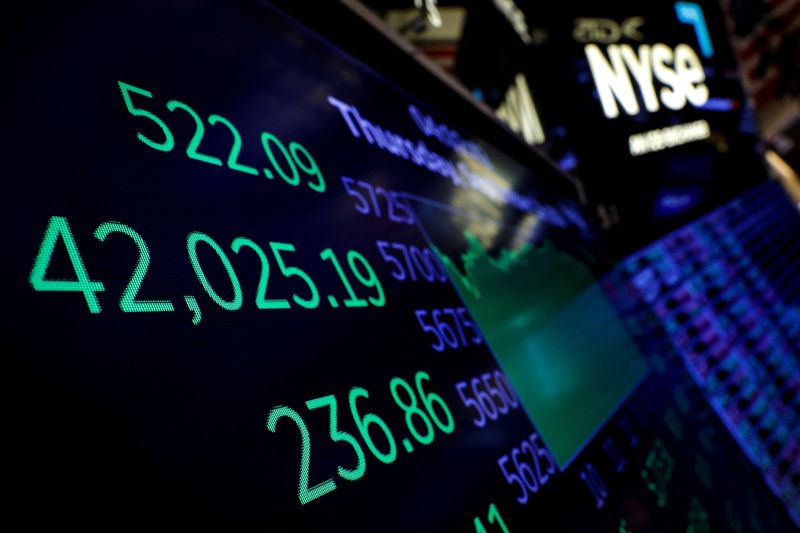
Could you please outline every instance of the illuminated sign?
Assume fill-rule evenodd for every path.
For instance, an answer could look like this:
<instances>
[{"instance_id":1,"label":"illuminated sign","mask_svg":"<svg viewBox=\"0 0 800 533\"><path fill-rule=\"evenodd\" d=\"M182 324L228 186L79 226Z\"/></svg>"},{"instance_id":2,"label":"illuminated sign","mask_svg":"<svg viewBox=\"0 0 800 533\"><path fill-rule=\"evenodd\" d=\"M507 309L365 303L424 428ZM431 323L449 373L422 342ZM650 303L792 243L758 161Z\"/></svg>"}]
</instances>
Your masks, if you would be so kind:
<instances>
[{"instance_id":1,"label":"illuminated sign","mask_svg":"<svg viewBox=\"0 0 800 533\"><path fill-rule=\"evenodd\" d=\"M637 156L652 152L658 151L695 141L709 138L711 134L710 125L704 120L699 120L691 123L671 126L639 134L634 134L629 137L629 148L631 156Z\"/></svg>"},{"instance_id":2,"label":"illuminated sign","mask_svg":"<svg viewBox=\"0 0 800 533\"><path fill-rule=\"evenodd\" d=\"M588 43L584 49L600 99L605 117L612 118L619 116L618 102L629 116L640 113L639 94L646 110L650 112L660 111L660 104L672 110L680 110L688 103L695 107L702 107L710 99L703 65L694 49L685 42L674 47L660 43L651 45L641 44L635 49L629 44L614 44L623 37L640 41L645 38L639 30L644 22L643 17L630 17L619 24L609 19L578 18L573 33L575 40ZM678 21L693 26L703 57L712 57L714 52L702 9L698 4L687 2L676 2L675 9ZM590 41L608 44L605 55L598 45Z\"/></svg>"},{"instance_id":3,"label":"illuminated sign","mask_svg":"<svg viewBox=\"0 0 800 533\"><path fill-rule=\"evenodd\" d=\"M608 58L596 44L586 44L585 51L595 82L604 113L609 119L619 116L618 102L629 116L640 113L639 93L646 111L657 112L662 104L672 110L681 110L688 102L697 108L708 101L709 91L705 83L706 78L702 63L692 48L686 44L680 44L673 48L661 43L653 45L641 44L637 50L626 44L612 44L607 47Z\"/></svg>"},{"instance_id":4,"label":"illuminated sign","mask_svg":"<svg viewBox=\"0 0 800 533\"><path fill-rule=\"evenodd\" d=\"M495 113L502 120L515 132L521 135L528 144L535 145L544 142L545 137L533 99L524 74L520 73L514 77L514 83L508 90L502 103Z\"/></svg>"}]
</instances>

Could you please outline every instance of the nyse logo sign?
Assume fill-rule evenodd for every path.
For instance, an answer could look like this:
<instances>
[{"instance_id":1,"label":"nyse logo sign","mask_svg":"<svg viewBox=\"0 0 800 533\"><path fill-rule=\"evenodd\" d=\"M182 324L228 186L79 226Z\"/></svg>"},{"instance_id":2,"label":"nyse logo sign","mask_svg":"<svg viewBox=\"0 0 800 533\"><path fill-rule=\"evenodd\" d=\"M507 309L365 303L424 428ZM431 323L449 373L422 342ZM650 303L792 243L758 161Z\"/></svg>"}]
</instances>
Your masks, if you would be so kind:
<instances>
[{"instance_id":1,"label":"nyse logo sign","mask_svg":"<svg viewBox=\"0 0 800 533\"><path fill-rule=\"evenodd\" d=\"M680 44L673 48L661 43L652 45L642 44L636 50L629 44L608 44L605 54L597 44L586 44L585 51L606 118L616 118L619 114L618 102L628 116L640 113L639 94L646 111L655 112L663 106L673 110L682 109L688 102L697 108L706 103L709 96L704 69L699 57L688 44Z\"/></svg>"},{"instance_id":2,"label":"nyse logo sign","mask_svg":"<svg viewBox=\"0 0 800 533\"><path fill-rule=\"evenodd\" d=\"M698 108L708 101L709 95L704 68L698 55L689 44L679 44L673 48L665 44L638 44L636 48L629 44L619 44L618 40L625 37L641 41L643 37L639 30L644 21L639 17L631 17L619 25L607 19L577 19L575 39L587 42L590 36L603 37L586 44L584 49L605 116L612 119L620 115L620 105L627 115L637 115L643 106L649 113L659 111L662 105L673 110L679 110L690 104ZM701 6L693 2L678 1L674 6L677 19L680 23L689 25L693 28L703 57L713 57L714 51ZM603 33L596 30L601 27L600 22L613 31ZM605 44L605 51L596 43Z\"/></svg>"}]
</instances>

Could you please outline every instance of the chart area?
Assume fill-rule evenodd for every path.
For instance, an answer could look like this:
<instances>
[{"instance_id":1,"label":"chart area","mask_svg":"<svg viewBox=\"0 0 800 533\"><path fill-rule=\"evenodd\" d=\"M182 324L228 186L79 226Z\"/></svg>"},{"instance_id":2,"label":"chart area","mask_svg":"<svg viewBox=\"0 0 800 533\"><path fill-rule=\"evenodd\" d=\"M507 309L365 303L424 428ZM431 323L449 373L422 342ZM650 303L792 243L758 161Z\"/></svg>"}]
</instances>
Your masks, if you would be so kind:
<instances>
[{"instance_id":1,"label":"chart area","mask_svg":"<svg viewBox=\"0 0 800 533\"><path fill-rule=\"evenodd\" d=\"M494 225L495 231L478 235L458 220L463 218L454 213L448 219L452 225L442 225L440 216L436 224L425 228L435 250L520 398L561 468L565 468L647 374L647 364L585 263L567 252L555 249L545 238L534 243L527 239L537 234L537 221L525 221L511 230L499 223ZM432 213L435 207L427 206L422 212Z\"/></svg>"}]
</instances>

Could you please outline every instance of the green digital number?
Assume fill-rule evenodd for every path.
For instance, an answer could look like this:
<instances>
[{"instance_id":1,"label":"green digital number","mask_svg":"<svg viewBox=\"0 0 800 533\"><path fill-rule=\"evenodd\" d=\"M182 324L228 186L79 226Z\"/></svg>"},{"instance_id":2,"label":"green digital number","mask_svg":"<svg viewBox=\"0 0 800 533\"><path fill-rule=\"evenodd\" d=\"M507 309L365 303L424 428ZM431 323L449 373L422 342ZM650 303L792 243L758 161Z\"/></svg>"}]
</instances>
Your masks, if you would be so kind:
<instances>
[{"instance_id":1,"label":"green digital number","mask_svg":"<svg viewBox=\"0 0 800 533\"><path fill-rule=\"evenodd\" d=\"M286 278L294 276L301 278L309 288L311 295L308 299L301 298L296 295L293 295L294 302L304 308L311 309L316 308L319 304L320 299L318 290L309 276L299 268L295 267L287 267L280 253L283 252L295 252L294 246L288 243L270 242L270 246L276 259L279 268Z\"/></svg>"},{"instance_id":2,"label":"green digital number","mask_svg":"<svg viewBox=\"0 0 800 533\"><path fill-rule=\"evenodd\" d=\"M350 250L347 255L348 264L356 279L363 285L369 288L375 288L377 295L374 297L368 297L369 302L376 307L380 307L384 306L386 302L384 292L376 274L374 270L364 257L364 256L354 250ZM367 272L366 276L361 273L357 267L360 263Z\"/></svg>"},{"instance_id":3,"label":"green digital number","mask_svg":"<svg viewBox=\"0 0 800 533\"><path fill-rule=\"evenodd\" d=\"M327 396L307 401L306 405L309 410L312 410L323 407L328 407L330 415L329 419L331 440L335 442L347 442L353 449L357 458L357 463L354 469L346 469L340 466L338 468L338 474L345 479L353 481L359 479L364 475L366 468L365 456L362 449L353 436L348 433L338 430L337 425L337 402L333 395Z\"/></svg>"},{"instance_id":4,"label":"green digital number","mask_svg":"<svg viewBox=\"0 0 800 533\"><path fill-rule=\"evenodd\" d=\"M475 529L475 533L488 533L480 518L479 517L475 517L473 523Z\"/></svg>"},{"instance_id":5,"label":"green digital number","mask_svg":"<svg viewBox=\"0 0 800 533\"><path fill-rule=\"evenodd\" d=\"M453 432L455 427L454 419L449 408L439 395L431 392L426 394L422 387L424 381L429 381L430 377L426 372L418 371L415 376L416 390L427 414L418 407L417 395L410 385L403 379L395 376L390 382L390 391L393 398L399 407L405 411L405 420L409 431L416 440L424 445L430 444L435 438L433 423L444 433L449 434ZM421 421L425 427L425 433L420 433L415 426L413 421L415 417ZM397 389L402 387L409 399L408 403L402 400ZM434 409L435 404L442 411L444 420L443 422Z\"/></svg>"},{"instance_id":6,"label":"green digital number","mask_svg":"<svg viewBox=\"0 0 800 533\"><path fill-rule=\"evenodd\" d=\"M423 411L418 408L416 395L410 385L404 379L395 376L390 382L390 388L391 394L395 401L405 412L405 421L411 435L421 444L426 445L432 443L435 437L434 429L430 420ZM422 421L425 428L425 433L420 433L414 425L414 417ZM402 401L397 391L398 387L404 389L410 399L408 403Z\"/></svg>"},{"instance_id":7,"label":"green digital number","mask_svg":"<svg viewBox=\"0 0 800 533\"><path fill-rule=\"evenodd\" d=\"M309 488L311 446L310 437L308 430L304 422L298 413L289 407L283 406L279 406L272 409L267 418L267 429L271 432L275 433L278 420L284 417L294 421L300 431L301 439L301 458L298 491L298 497L302 506L336 489L335 481L332 479L328 479Z\"/></svg>"},{"instance_id":8,"label":"green digital number","mask_svg":"<svg viewBox=\"0 0 800 533\"><path fill-rule=\"evenodd\" d=\"M317 178L317 183L308 182L307 185L313 190L320 193L326 192L326 184L323 176L316 162L307 150L300 144L292 141L289 145L289 149L294 161L303 172ZM302 154L305 159L305 162L298 156L298 153Z\"/></svg>"},{"instance_id":9,"label":"green digital number","mask_svg":"<svg viewBox=\"0 0 800 533\"><path fill-rule=\"evenodd\" d=\"M232 311L238 310L242 306L243 298L241 286L230 262L221 247L210 237L200 232L192 232L187 238L187 249L190 261L196 276L207 293L212 300L225 310ZM202 269L197 254L197 246L201 241L213 249L219 258L223 265L229 277L233 291L233 296L231 301L223 299L214 289L209 282Z\"/></svg>"},{"instance_id":10,"label":"green digital number","mask_svg":"<svg viewBox=\"0 0 800 533\"><path fill-rule=\"evenodd\" d=\"M441 431L447 434L451 434L455 428L455 422L451 411L440 395L431 392L426 394L422 388L422 382L431 380L429 374L423 371L418 371L415 376L415 384L421 400L431 419ZM433 408L434 404L438 405L443 412L446 422L441 421Z\"/></svg>"},{"instance_id":11,"label":"green digital number","mask_svg":"<svg viewBox=\"0 0 800 533\"><path fill-rule=\"evenodd\" d=\"M96 293L105 290L102 282L90 280L85 266L66 218L58 216L52 216L49 221L29 276L29 281L35 291L68 292L81 292L86 300L90 313L101 313L101 308ZM75 280L45 279L45 275L59 237L63 241L76 278Z\"/></svg>"},{"instance_id":12,"label":"green digital number","mask_svg":"<svg viewBox=\"0 0 800 533\"><path fill-rule=\"evenodd\" d=\"M181 109L191 116L195 124L195 132L190 141L187 147L186 153L189 158L218 166L223 165L219 158L200 153L196 151L204 135L205 130L202 120L196 112L186 104L176 100L172 100L167 103L167 108L171 111L177 109Z\"/></svg>"},{"instance_id":13,"label":"green digital number","mask_svg":"<svg viewBox=\"0 0 800 533\"><path fill-rule=\"evenodd\" d=\"M266 299L266 293L270 270L269 263L264 252L256 243L249 239L242 237L236 237L233 241L231 246L234 252L238 254L242 247L246 247L252 249L260 259L262 267L255 302L258 309L289 309L290 305L288 301L284 299Z\"/></svg>"},{"instance_id":14,"label":"green digital number","mask_svg":"<svg viewBox=\"0 0 800 533\"><path fill-rule=\"evenodd\" d=\"M329 247L320 253L320 257L324 260L330 261L333 265L336 272L339 276L350 298L344 300L345 307L367 307L368 305L366 300L357 298L357 297L338 260L333 252Z\"/></svg>"},{"instance_id":15,"label":"green digital number","mask_svg":"<svg viewBox=\"0 0 800 533\"><path fill-rule=\"evenodd\" d=\"M491 503L488 512L487 517L490 524L494 524L497 523L503 533L510 533L498 510L494 503ZM476 533L487 533L486 529L479 517L475 517L473 522Z\"/></svg>"},{"instance_id":16,"label":"green digital number","mask_svg":"<svg viewBox=\"0 0 800 533\"><path fill-rule=\"evenodd\" d=\"M503 532L504 533L510 533L506 526L497 508L494 503L491 503L489 508L488 517L489 521L493 524L497 522Z\"/></svg>"},{"instance_id":17,"label":"green digital number","mask_svg":"<svg viewBox=\"0 0 800 533\"><path fill-rule=\"evenodd\" d=\"M397 458L397 447L396 442L391 432L385 422L379 417L371 412L361 417L357 409L356 400L359 398L368 398L369 394L365 389L358 387L354 387L350 392L348 397L349 405L352 416L361 436L368 448L378 460L386 464L392 463ZM382 452L378 450L369 434L369 425L377 425L384 434L386 438L389 448L388 452Z\"/></svg>"},{"instance_id":18,"label":"green digital number","mask_svg":"<svg viewBox=\"0 0 800 533\"><path fill-rule=\"evenodd\" d=\"M298 186L300 178L296 167L285 147L277 137L267 132L263 132L261 136L262 145L272 165L278 173L289 185ZM284 159L288 164L291 173L286 174L283 169L278 163L270 147L270 143L274 144L282 155Z\"/></svg>"},{"instance_id":19,"label":"green digital number","mask_svg":"<svg viewBox=\"0 0 800 533\"><path fill-rule=\"evenodd\" d=\"M118 81L122 96L127 109L131 115L143 117L148 119L155 123L162 131L165 137L164 141L160 143L154 141L137 131L137 138L146 145L157 150L166 152L171 151L174 147L174 138L170 130L162 120L148 111L138 108L133 105L130 93L134 93L147 98L152 98L152 94L146 90L138 88L124 82Z\"/></svg>"},{"instance_id":20,"label":"green digital number","mask_svg":"<svg viewBox=\"0 0 800 533\"><path fill-rule=\"evenodd\" d=\"M235 126L229 121L220 115L212 114L208 120L211 125L215 125L219 123L223 124L232 134L234 141L227 160L227 166L231 169L253 175L258 175L259 173L257 169L253 167L241 164L237 162L242 146L242 138Z\"/></svg>"},{"instance_id":21,"label":"green digital number","mask_svg":"<svg viewBox=\"0 0 800 533\"><path fill-rule=\"evenodd\" d=\"M104 222L98 226L94 233L95 237L103 243L111 233L119 233L127 236L133 240L137 247L139 254L139 259L128 284L124 290L119 301L120 309L124 312L169 312L174 311L174 306L170 301L162 300L135 300L140 288L150 263L149 249L140 234L127 225L117 222Z\"/></svg>"}]
</instances>

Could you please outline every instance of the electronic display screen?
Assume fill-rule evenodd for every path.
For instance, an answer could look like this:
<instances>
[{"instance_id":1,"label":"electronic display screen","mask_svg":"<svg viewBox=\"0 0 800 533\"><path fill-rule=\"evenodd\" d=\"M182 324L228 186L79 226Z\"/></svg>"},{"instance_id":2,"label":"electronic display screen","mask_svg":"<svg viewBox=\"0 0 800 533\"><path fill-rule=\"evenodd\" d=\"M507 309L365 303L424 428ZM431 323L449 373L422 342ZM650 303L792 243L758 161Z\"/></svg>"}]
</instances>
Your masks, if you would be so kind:
<instances>
[{"instance_id":1,"label":"electronic display screen","mask_svg":"<svg viewBox=\"0 0 800 533\"><path fill-rule=\"evenodd\" d=\"M800 525L800 374L800 280L795 274L800 268L800 215L776 182L759 186L692 224L670 234L624 260L604 282L640 339L649 344L660 337L672 353L679 356L721 420L755 467L760 470L769 489L784 502L796 525ZM651 361L656 372L666 372L664 362L653 351Z\"/></svg>"},{"instance_id":2,"label":"electronic display screen","mask_svg":"<svg viewBox=\"0 0 800 533\"><path fill-rule=\"evenodd\" d=\"M632 330L607 282L611 264L593 220L580 210L570 184L542 159L523 166L453 116L441 116L423 95L411 95L282 12L261 1L26 3L7 36L2 143L8 168L0 215L8 251L2 264L2 290L10 302L2 324L3 351L11 364L6 415L11 520L34 529L70 525L89 531L163 529L234 531L240 530L465 531L706 531L727 525L743 530L788 531L792 528L783 503L770 491L674 353Z\"/></svg>"}]
</instances>

